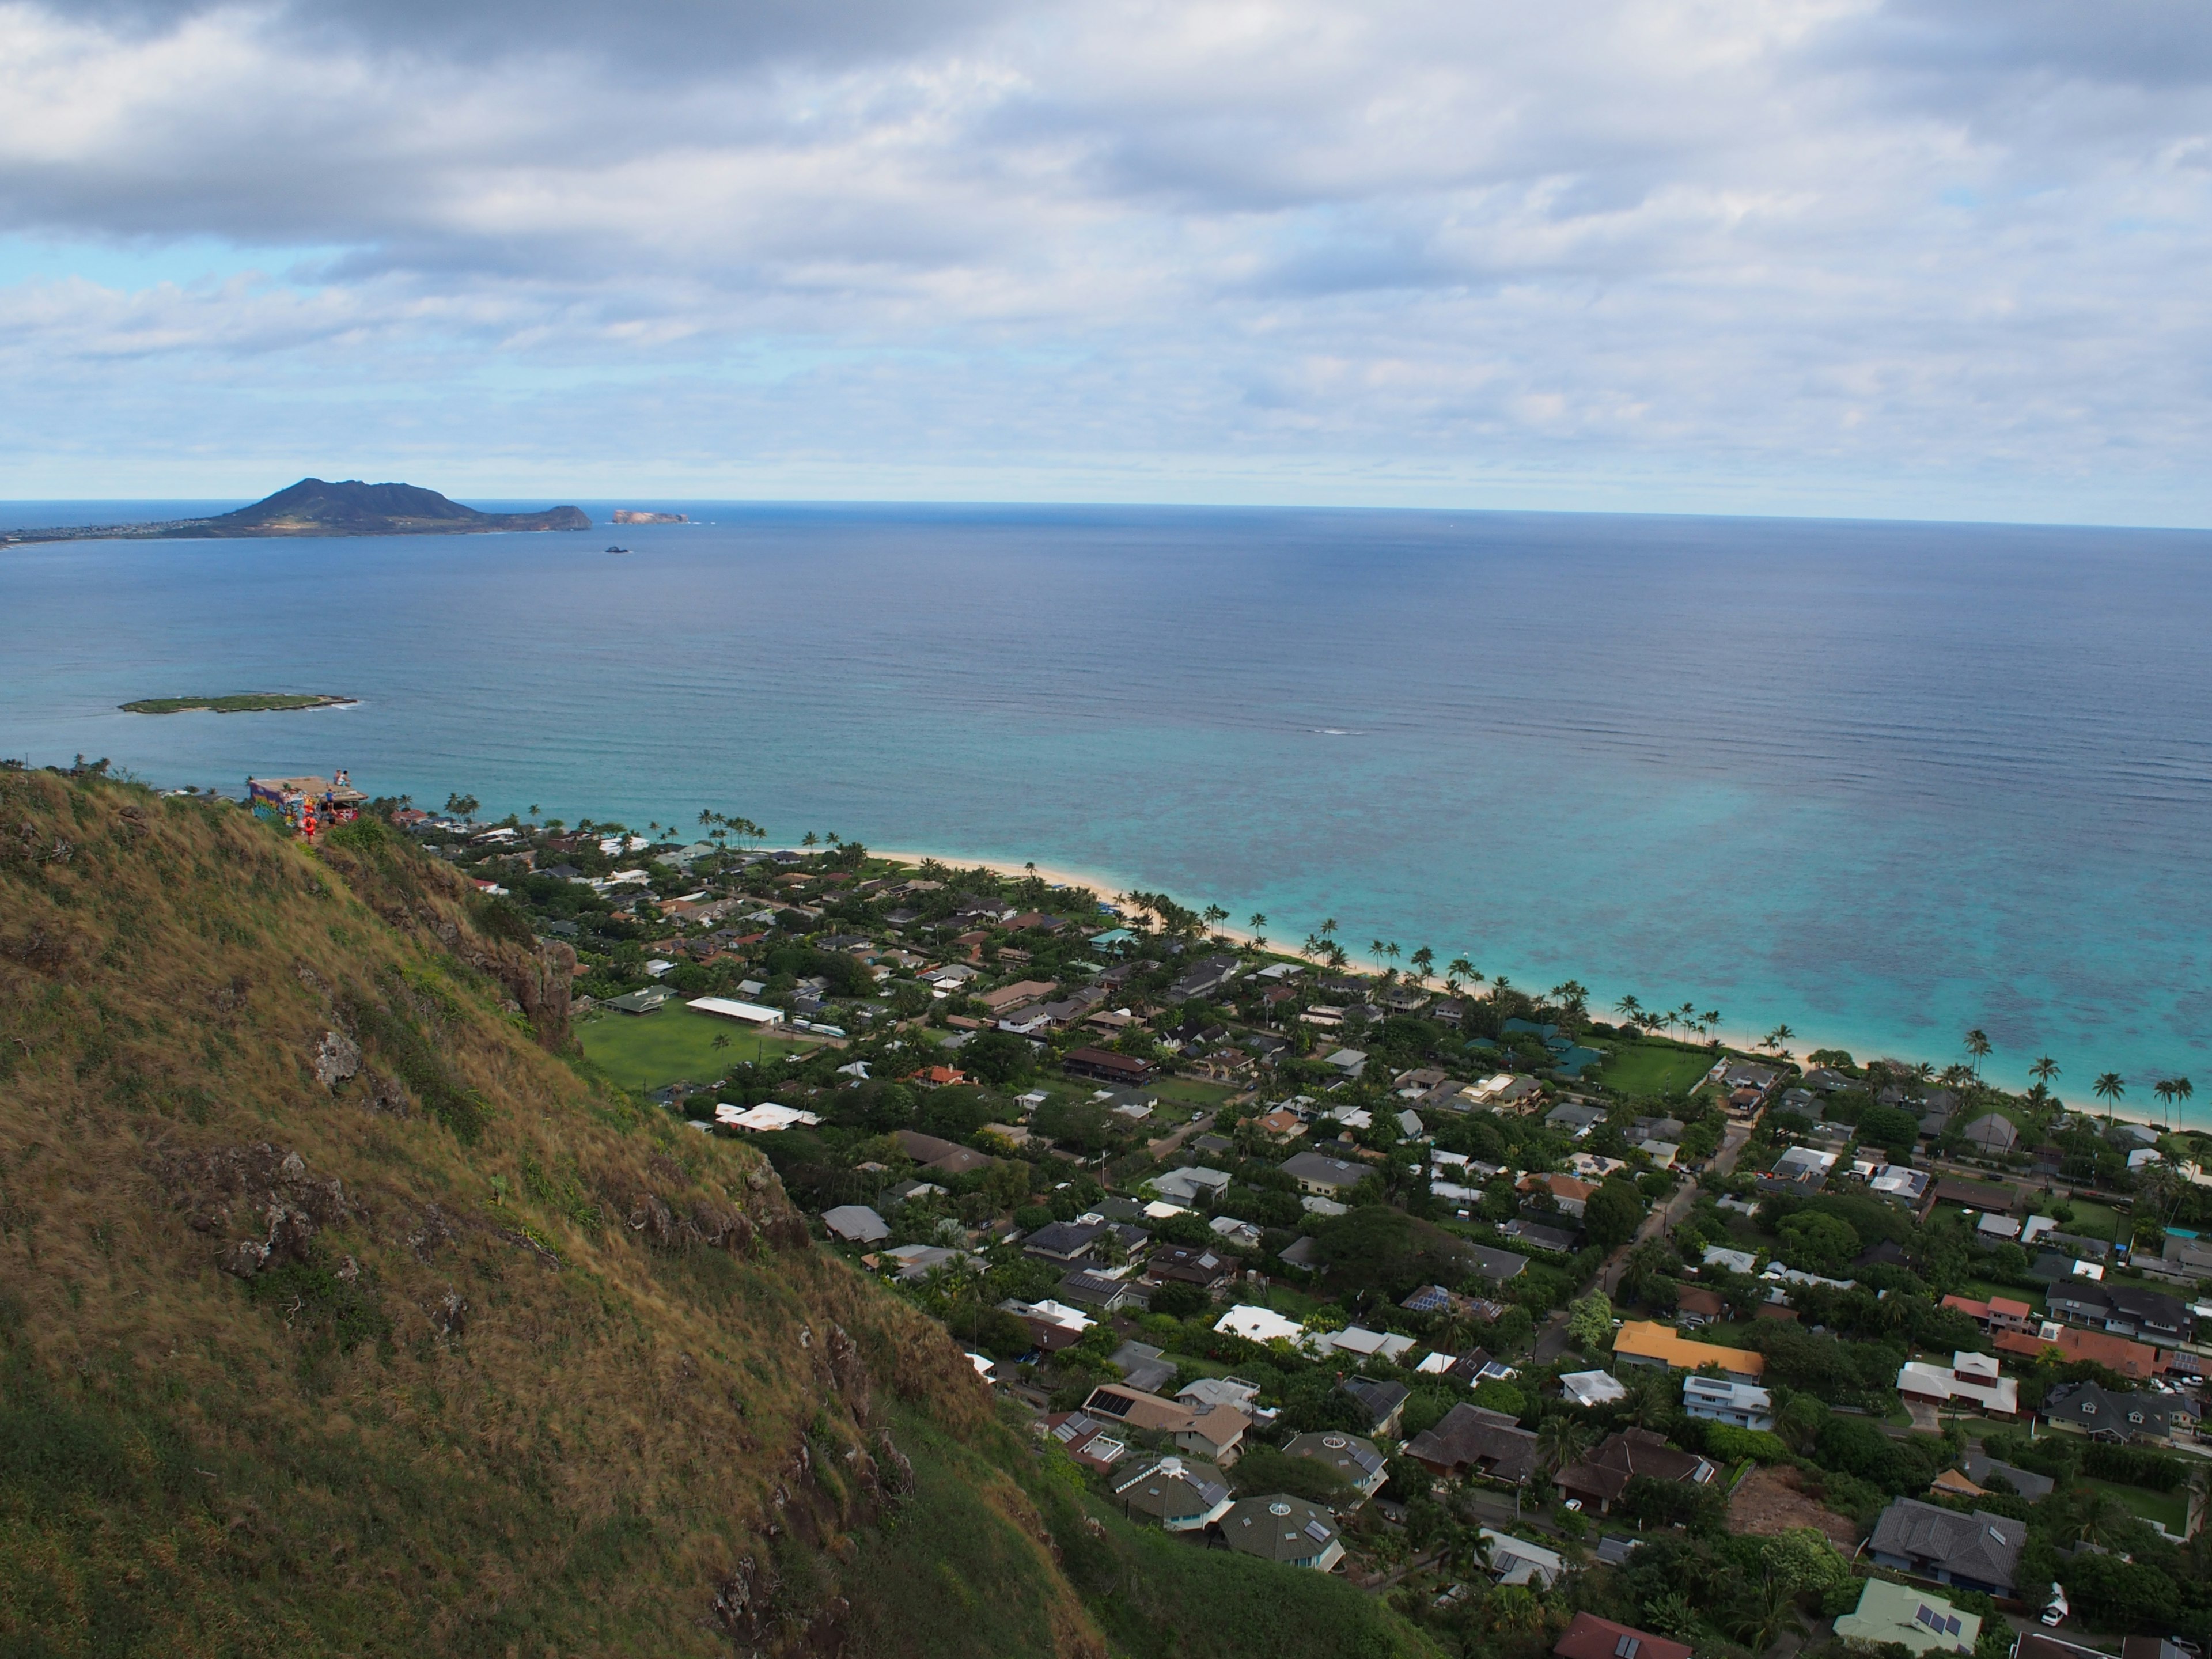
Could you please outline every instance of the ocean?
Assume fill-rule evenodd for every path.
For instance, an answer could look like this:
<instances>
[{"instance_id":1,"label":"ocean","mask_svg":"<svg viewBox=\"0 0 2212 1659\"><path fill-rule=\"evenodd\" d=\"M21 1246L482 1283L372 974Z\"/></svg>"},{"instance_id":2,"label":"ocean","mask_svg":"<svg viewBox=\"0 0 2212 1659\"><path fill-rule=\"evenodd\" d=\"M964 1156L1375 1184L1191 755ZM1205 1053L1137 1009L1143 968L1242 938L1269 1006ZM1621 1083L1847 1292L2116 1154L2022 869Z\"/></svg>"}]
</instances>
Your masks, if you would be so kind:
<instances>
[{"instance_id":1,"label":"ocean","mask_svg":"<svg viewBox=\"0 0 2212 1659\"><path fill-rule=\"evenodd\" d=\"M2129 1079L2125 1109L2159 1116L2152 1081L2191 1071L2205 1081L2190 1121L2212 1126L2212 534L2094 529L1424 512L653 503L702 523L601 529L584 534L282 542L82 543L0 549L0 753L41 764L105 756L150 781L241 787L246 774L349 771L374 793L476 794L485 810L693 825L704 807L748 816L786 843L807 832L1073 868L1228 910L1292 943L1333 915L1346 944L1429 947L1534 989L1578 977L1595 998L1720 1009L1731 1041L1781 1024L1852 1050L1951 1063L1972 1026L1994 1040L1990 1074L2016 1085L2046 1051L2071 1102L2106 1070ZM335 691L359 707L292 714L126 716L125 700L240 690ZM0 523L112 522L236 503L7 503Z\"/></svg>"}]
</instances>

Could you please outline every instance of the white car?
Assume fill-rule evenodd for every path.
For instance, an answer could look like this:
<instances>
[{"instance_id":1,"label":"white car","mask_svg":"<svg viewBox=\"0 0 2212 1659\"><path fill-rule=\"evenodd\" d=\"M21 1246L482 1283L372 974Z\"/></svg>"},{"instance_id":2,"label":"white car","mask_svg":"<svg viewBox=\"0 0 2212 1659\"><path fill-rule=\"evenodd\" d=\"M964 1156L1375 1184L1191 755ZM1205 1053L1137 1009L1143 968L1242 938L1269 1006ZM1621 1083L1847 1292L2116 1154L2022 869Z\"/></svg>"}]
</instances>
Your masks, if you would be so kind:
<instances>
[{"instance_id":1,"label":"white car","mask_svg":"<svg viewBox=\"0 0 2212 1659\"><path fill-rule=\"evenodd\" d=\"M2041 1622L2045 1626L2057 1627L2071 1610L2061 1585L2054 1583L2050 1601L2041 1616Z\"/></svg>"}]
</instances>

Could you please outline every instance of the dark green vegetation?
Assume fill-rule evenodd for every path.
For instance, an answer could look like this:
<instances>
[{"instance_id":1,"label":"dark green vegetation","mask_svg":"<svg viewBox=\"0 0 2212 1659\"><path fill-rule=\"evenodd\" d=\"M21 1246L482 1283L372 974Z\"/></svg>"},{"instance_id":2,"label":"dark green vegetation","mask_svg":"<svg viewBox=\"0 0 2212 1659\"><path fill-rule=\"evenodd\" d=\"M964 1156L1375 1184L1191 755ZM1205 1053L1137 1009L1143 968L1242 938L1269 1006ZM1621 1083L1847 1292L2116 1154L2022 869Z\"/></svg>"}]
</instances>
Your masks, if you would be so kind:
<instances>
[{"instance_id":1,"label":"dark green vegetation","mask_svg":"<svg viewBox=\"0 0 2212 1659\"><path fill-rule=\"evenodd\" d=\"M563 506L537 513L496 514L471 509L432 490L402 483L330 483L311 477L245 508L204 519L128 525L62 526L0 532L0 544L102 538L199 538L363 536L581 530L591 528L591 520L574 506Z\"/></svg>"},{"instance_id":2,"label":"dark green vegetation","mask_svg":"<svg viewBox=\"0 0 2212 1659\"><path fill-rule=\"evenodd\" d=\"M520 940L462 880L365 818L311 854L240 811L88 777L0 772L0 1652L49 1656L791 1652L1104 1655L1100 1621L1152 1651L1267 1651L1261 1632L1212 1638L1214 1621L1322 1597L1353 1652L1393 1650L1384 1610L1340 1584L1291 1585L1291 1570L1192 1553L1212 1606L1183 1606L1169 1578L1132 1610L1105 1573L1070 1581L1054 1467L1006 1427L944 1329L818 1249L756 1151L699 1133L580 1073L568 1057L566 950Z\"/></svg>"},{"instance_id":3,"label":"dark green vegetation","mask_svg":"<svg viewBox=\"0 0 2212 1659\"><path fill-rule=\"evenodd\" d=\"M137 714L163 714L197 710L228 714L248 712L277 712L347 705L355 702L356 699L325 694L239 693L216 696L149 698L120 704L121 711Z\"/></svg>"}]
</instances>

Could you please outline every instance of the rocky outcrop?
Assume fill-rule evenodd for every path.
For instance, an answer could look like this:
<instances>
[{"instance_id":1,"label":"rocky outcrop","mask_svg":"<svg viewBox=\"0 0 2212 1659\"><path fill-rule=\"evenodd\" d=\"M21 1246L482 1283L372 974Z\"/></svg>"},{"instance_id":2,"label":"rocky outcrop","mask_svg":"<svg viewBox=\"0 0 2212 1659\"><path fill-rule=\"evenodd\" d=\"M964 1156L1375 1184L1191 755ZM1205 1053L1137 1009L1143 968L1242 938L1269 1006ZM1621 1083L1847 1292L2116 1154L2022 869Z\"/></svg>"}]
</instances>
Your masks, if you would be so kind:
<instances>
[{"instance_id":1,"label":"rocky outcrop","mask_svg":"<svg viewBox=\"0 0 2212 1659\"><path fill-rule=\"evenodd\" d=\"M216 1257L222 1270L247 1279L270 1267L308 1259L310 1242L319 1229L357 1219L363 1213L337 1178L318 1179L298 1153L262 1143L167 1154L157 1158L155 1173L172 1195L173 1204L190 1211L189 1224L200 1233L231 1237Z\"/></svg>"}]
</instances>

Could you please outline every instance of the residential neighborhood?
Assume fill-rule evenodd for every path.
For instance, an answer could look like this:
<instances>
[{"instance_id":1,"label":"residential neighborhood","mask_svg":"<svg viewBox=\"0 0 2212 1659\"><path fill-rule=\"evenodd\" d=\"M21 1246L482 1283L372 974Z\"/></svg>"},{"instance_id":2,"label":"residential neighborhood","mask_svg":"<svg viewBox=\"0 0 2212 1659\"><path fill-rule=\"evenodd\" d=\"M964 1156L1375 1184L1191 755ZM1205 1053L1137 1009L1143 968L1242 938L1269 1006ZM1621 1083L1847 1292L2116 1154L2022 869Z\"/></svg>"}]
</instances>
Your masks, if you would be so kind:
<instances>
[{"instance_id":1,"label":"residential neighborhood","mask_svg":"<svg viewBox=\"0 0 2212 1659\"><path fill-rule=\"evenodd\" d=\"M417 834L497 881L544 936L574 942L586 1053L694 1133L747 1137L834 1249L932 1315L969 1352L1000 1406L1102 1504L1187 1547L1348 1579L1455 1641L1577 1658L1762 1654L1778 1641L2008 1656L2031 1629L2107 1654L2136 1638L2201 1642L2209 1632L2203 1381L2212 1358L2212 1190L2190 1179L2208 1147L2039 1098L1889 1060L1747 1052L1592 1011L1576 986L1537 996L1445 971L1350 973L1330 939L1273 951L1158 895L1095 895L979 870L884 864L851 842L757 854L716 836L673 847L544 829L477 854L459 824L425 819Z\"/></svg>"}]
</instances>

